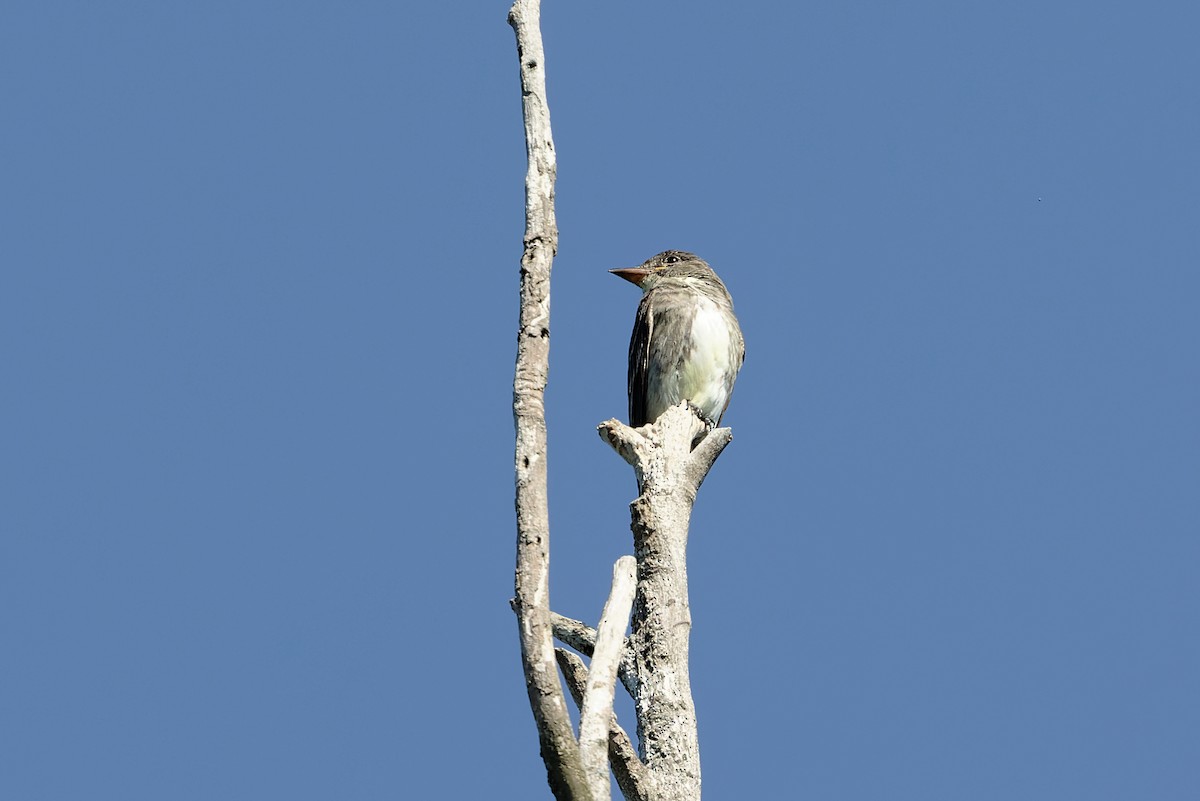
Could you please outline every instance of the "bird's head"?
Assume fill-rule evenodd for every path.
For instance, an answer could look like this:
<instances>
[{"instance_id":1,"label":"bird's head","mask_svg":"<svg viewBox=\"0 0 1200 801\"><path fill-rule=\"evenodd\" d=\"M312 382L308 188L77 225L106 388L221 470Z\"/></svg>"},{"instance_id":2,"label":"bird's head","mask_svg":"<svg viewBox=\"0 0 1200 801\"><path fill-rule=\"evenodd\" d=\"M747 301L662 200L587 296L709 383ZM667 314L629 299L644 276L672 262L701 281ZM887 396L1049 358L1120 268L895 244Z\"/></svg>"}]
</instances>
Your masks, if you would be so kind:
<instances>
[{"instance_id":1,"label":"bird's head","mask_svg":"<svg viewBox=\"0 0 1200 801\"><path fill-rule=\"evenodd\" d=\"M708 281L716 279L716 275L706 262L694 254L676 250L669 250L658 254L637 267L612 269L610 272L648 291L656 286L664 279L699 279Z\"/></svg>"}]
</instances>

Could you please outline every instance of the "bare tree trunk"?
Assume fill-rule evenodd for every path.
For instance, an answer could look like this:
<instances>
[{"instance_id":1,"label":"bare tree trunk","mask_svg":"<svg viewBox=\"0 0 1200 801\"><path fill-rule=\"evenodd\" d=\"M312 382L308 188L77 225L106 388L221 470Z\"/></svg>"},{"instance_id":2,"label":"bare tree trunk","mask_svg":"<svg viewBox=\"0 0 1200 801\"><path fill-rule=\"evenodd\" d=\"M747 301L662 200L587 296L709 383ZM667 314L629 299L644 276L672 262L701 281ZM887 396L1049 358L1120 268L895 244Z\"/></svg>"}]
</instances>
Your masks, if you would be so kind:
<instances>
[{"instance_id":1,"label":"bare tree trunk","mask_svg":"<svg viewBox=\"0 0 1200 801\"><path fill-rule=\"evenodd\" d=\"M600 435L635 468L642 493L630 506L638 572L637 590L634 604L631 642L637 674L635 700L641 756L651 776L652 797L658 801L698 801L701 788L699 749L694 706L691 694L688 661L691 621L687 587L686 548L691 511L698 489L715 460L731 439L730 429L711 430L692 450L692 443L705 432L705 425L683 404L668 410L654 424L635 430L612 419L600 426Z\"/></svg>"},{"instance_id":2,"label":"bare tree trunk","mask_svg":"<svg viewBox=\"0 0 1200 801\"><path fill-rule=\"evenodd\" d=\"M522 660L529 699L538 731L551 792L561 801L591 799L558 674L551 633L548 580L549 560L549 533L544 395L549 365L550 272L558 238L553 204L556 166L545 87L544 58L537 0L516 0L508 19L516 34L520 70L528 164L526 179L526 226L521 267L520 307L513 403L516 432L515 462L516 478L517 555L514 608L518 615Z\"/></svg>"}]
</instances>

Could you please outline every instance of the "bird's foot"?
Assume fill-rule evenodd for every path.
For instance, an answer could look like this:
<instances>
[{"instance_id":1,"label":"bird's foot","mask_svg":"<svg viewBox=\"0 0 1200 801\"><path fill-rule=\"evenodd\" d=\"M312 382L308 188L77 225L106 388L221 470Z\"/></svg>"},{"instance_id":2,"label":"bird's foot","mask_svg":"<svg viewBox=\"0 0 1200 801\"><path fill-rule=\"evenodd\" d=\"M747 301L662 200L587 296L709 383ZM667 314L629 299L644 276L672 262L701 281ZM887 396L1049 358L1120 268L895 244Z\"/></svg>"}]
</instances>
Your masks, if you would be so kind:
<instances>
[{"instance_id":1,"label":"bird's foot","mask_svg":"<svg viewBox=\"0 0 1200 801\"><path fill-rule=\"evenodd\" d=\"M689 400L687 403L689 410L699 418L706 426L707 430L711 431L717 427L717 423L713 420L698 406Z\"/></svg>"}]
</instances>

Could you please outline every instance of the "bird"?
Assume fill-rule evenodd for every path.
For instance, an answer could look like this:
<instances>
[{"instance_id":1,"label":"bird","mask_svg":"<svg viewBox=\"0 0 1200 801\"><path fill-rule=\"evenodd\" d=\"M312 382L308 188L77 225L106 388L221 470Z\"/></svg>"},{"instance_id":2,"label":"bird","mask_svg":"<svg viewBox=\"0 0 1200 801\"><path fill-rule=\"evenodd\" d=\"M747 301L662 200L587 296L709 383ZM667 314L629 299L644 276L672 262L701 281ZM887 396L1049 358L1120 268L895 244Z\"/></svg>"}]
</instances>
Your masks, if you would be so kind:
<instances>
[{"instance_id":1,"label":"bird","mask_svg":"<svg viewBox=\"0 0 1200 801\"><path fill-rule=\"evenodd\" d=\"M728 406L736 378L745 358L744 340L728 290L712 268L694 253L668 249L636 267L614 269L610 272L640 287L644 292L638 307L628 353L628 394L630 426L637 428L653 422L668 408L686 400L710 430L718 426Z\"/></svg>"}]
</instances>

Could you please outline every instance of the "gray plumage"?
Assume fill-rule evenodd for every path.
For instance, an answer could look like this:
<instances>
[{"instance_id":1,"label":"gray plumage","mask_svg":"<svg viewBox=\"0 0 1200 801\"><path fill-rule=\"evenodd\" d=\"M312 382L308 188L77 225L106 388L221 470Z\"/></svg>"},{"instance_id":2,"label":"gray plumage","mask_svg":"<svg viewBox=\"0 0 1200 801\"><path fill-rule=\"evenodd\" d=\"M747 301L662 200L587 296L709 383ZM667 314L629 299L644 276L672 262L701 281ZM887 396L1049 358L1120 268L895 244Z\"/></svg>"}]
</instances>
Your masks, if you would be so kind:
<instances>
[{"instance_id":1,"label":"gray plumage","mask_svg":"<svg viewBox=\"0 0 1200 801\"><path fill-rule=\"evenodd\" d=\"M638 427L655 421L664 410L687 399L712 428L719 424L729 402L735 380L744 359L744 340L733 310L732 299L721 280L705 261L690 253L671 250L656 255L641 266L610 271L642 288L644 293L637 312L629 350L628 384L630 425Z\"/></svg>"}]
</instances>

